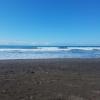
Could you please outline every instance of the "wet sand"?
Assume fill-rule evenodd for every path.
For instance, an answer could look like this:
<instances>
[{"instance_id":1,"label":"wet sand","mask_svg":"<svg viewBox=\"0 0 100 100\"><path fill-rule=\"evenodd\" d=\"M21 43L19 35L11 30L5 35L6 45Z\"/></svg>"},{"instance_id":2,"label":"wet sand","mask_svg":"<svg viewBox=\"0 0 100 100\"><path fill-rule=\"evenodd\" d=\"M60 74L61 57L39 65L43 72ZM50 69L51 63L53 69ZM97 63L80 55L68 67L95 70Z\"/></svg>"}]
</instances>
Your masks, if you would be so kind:
<instances>
[{"instance_id":1,"label":"wet sand","mask_svg":"<svg viewBox=\"0 0 100 100\"><path fill-rule=\"evenodd\" d=\"M100 100L100 59L33 59L35 60L29 59L31 60L0 60L0 100Z\"/></svg>"}]
</instances>

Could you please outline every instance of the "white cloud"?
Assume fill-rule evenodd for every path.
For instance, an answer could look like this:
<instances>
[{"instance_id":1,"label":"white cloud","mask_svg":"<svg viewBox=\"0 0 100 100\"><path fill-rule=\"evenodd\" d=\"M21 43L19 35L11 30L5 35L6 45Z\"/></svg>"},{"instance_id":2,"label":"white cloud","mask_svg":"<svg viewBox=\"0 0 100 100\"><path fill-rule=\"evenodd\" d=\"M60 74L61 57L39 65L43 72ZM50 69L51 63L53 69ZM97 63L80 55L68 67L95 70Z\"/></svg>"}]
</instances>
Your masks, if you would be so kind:
<instances>
[{"instance_id":1,"label":"white cloud","mask_svg":"<svg viewBox=\"0 0 100 100\"><path fill-rule=\"evenodd\" d=\"M54 43L44 42L40 42L28 41L15 40L0 40L0 45L49 45Z\"/></svg>"}]
</instances>

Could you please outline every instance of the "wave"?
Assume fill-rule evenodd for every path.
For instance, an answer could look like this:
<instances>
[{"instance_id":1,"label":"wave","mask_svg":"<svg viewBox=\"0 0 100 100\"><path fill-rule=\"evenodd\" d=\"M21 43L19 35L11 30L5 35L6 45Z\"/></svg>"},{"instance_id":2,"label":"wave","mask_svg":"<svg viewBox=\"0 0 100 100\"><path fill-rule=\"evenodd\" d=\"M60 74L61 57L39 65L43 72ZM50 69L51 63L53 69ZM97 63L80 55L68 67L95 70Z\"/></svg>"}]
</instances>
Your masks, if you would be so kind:
<instances>
[{"instance_id":1,"label":"wave","mask_svg":"<svg viewBox=\"0 0 100 100\"><path fill-rule=\"evenodd\" d=\"M32 49L28 48L0 48L0 51L18 51L22 52L29 51L100 51L100 47L37 47L35 48L30 48Z\"/></svg>"},{"instance_id":2,"label":"wave","mask_svg":"<svg viewBox=\"0 0 100 100\"><path fill-rule=\"evenodd\" d=\"M22 59L26 58L24 59L43 58L96 58L96 57L100 58L100 47L66 47L68 46L64 47L58 47L60 46L52 47L47 47L37 46L39 47L34 48L36 47L28 48L21 48L23 47L19 48L18 47L16 48L10 48L12 47L6 48L0 48L0 59Z\"/></svg>"}]
</instances>

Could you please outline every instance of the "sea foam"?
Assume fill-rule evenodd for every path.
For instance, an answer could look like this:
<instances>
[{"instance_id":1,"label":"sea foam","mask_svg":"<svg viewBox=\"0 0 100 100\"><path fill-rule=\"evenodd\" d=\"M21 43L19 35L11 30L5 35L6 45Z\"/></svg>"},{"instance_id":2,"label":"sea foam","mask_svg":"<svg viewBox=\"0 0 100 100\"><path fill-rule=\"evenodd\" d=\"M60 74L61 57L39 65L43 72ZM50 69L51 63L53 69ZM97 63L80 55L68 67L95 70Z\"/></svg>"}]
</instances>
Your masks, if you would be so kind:
<instances>
[{"instance_id":1,"label":"sea foam","mask_svg":"<svg viewBox=\"0 0 100 100\"><path fill-rule=\"evenodd\" d=\"M38 59L43 58L41 59L46 58L100 58L100 49L99 45L98 47L94 47L90 46L92 47L74 46L0 46L0 59Z\"/></svg>"}]
</instances>

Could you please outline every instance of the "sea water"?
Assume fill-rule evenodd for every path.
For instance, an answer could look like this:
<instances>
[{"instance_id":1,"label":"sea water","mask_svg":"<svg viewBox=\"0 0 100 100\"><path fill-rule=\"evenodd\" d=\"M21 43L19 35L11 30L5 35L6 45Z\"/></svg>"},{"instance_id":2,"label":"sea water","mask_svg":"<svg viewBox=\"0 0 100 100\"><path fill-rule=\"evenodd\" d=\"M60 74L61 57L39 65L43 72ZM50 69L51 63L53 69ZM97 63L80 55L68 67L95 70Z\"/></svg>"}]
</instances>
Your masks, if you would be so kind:
<instances>
[{"instance_id":1,"label":"sea water","mask_svg":"<svg viewBox=\"0 0 100 100\"><path fill-rule=\"evenodd\" d=\"M19 46L17 45L18 46L13 45L15 46L9 45L0 45L0 59L38 59L53 58L100 58L100 46Z\"/></svg>"}]
</instances>

